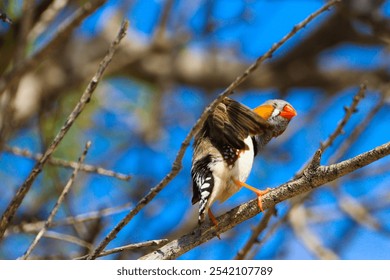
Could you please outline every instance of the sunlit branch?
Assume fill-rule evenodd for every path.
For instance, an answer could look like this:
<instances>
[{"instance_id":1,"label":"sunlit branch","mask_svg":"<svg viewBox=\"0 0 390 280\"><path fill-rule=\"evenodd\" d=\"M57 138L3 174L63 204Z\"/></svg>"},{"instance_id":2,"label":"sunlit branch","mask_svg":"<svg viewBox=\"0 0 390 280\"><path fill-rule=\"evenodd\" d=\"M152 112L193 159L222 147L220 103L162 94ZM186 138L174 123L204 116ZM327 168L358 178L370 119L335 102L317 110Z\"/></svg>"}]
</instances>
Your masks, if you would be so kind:
<instances>
[{"instance_id":1,"label":"sunlit branch","mask_svg":"<svg viewBox=\"0 0 390 280\"><path fill-rule=\"evenodd\" d=\"M213 101L205 110L187 135L182 143L180 148L174 161L170 172L154 187L150 190L148 194L141 199L138 203L104 238L88 258L89 259L95 259L116 236L120 230L128 224L138 212L142 209L178 174L182 167L182 160L185 152L192 138L200 129L210 114L222 100L224 98L232 94L234 89L235 89L247 79L249 75L258 68L261 63L270 58L277 50L300 30L304 28L311 21L334 5L340 2L342 0L335 0L330 1L321 8L307 17L307 18L300 23L294 26L293 29L278 42L273 45L265 54L257 58L255 62L248 67L243 74L238 77Z\"/></svg>"},{"instance_id":2,"label":"sunlit branch","mask_svg":"<svg viewBox=\"0 0 390 280\"><path fill-rule=\"evenodd\" d=\"M35 165L28 177L19 188L6 210L1 217L0 226L0 240L3 238L5 231L23 200L25 196L30 189L33 183L42 170L43 167L58 146L77 118L84 109L86 105L90 100L106 69L114 56L115 52L126 33L128 26L128 21L124 21L115 39L111 44L106 55L101 62L97 71L89 83L77 104L52 142L39 161Z\"/></svg>"},{"instance_id":3,"label":"sunlit branch","mask_svg":"<svg viewBox=\"0 0 390 280\"><path fill-rule=\"evenodd\" d=\"M162 246L168 243L168 239L163 239L159 240L154 240L137 243L127 245L108 250L106 250L100 253L101 254L97 257L101 257L125 251L134 250L143 248L147 247ZM87 259L88 255L87 255L80 257L74 259L78 260L83 260Z\"/></svg>"},{"instance_id":4,"label":"sunlit branch","mask_svg":"<svg viewBox=\"0 0 390 280\"><path fill-rule=\"evenodd\" d=\"M35 40L52 22L61 10L68 4L69 0L54 0L50 5L43 13L40 18L40 20L35 24L31 30L28 35L28 40L31 42Z\"/></svg>"},{"instance_id":5,"label":"sunlit branch","mask_svg":"<svg viewBox=\"0 0 390 280\"><path fill-rule=\"evenodd\" d=\"M67 195L78 173L80 168L76 167L73 172L60 195L55 205L49 215L49 216L45 222L43 227L38 233L33 241L25 253L25 254L20 258L25 260L29 257L31 253L38 244L40 240L44 234L51 225L55 216L56 215L58 211L60 206L64 200L66 195ZM78 166L80 166L84 161L91 144L92 143L88 141L83 152L78 161Z\"/></svg>"},{"instance_id":6,"label":"sunlit branch","mask_svg":"<svg viewBox=\"0 0 390 280\"><path fill-rule=\"evenodd\" d=\"M50 228L61 226L67 226L72 225L76 223L85 223L97 220L102 218L120 213L129 210L132 204L131 203L127 203L120 206L112 207L100 210L82 214L72 217L70 217L55 221L52 222ZM8 236L12 234L24 233L39 232L45 224L45 221L39 221L37 222L27 223L23 223L16 225L11 226L5 231L5 236Z\"/></svg>"},{"instance_id":7,"label":"sunlit branch","mask_svg":"<svg viewBox=\"0 0 390 280\"><path fill-rule=\"evenodd\" d=\"M390 154L390 142L371 150L339 163L326 166L316 165L311 165L303 172L302 176L283 184L264 195L262 201L264 209L268 209L283 201L311 191L319 187L335 180L376 161ZM197 228L192 232L177 239L172 241L158 250L151 253L140 259L174 259L195 247L213 238L218 234L220 235L240 223L251 218L261 212L257 204L257 198L235 208L217 218L218 224L217 231L214 226L204 224ZM318 150L313 158L315 158L314 162L320 162L321 156L321 152Z\"/></svg>"},{"instance_id":8,"label":"sunlit branch","mask_svg":"<svg viewBox=\"0 0 390 280\"><path fill-rule=\"evenodd\" d=\"M90 173L94 173L105 176L112 177L122 180L127 181L131 179L131 175L124 174L105 169L101 167L88 164L82 164L80 167L80 171L82 171ZM36 160L38 161L42 158L42 154L39 153L35 154L30 151L26 149L23 149L16 147L5 146L4 150L13 154ZM51 157L48 161L49 164L62 167L67 168L75 169L78 165L78 163L74 161L69 161L62 159Z\"/></svg>"}]
</instances>

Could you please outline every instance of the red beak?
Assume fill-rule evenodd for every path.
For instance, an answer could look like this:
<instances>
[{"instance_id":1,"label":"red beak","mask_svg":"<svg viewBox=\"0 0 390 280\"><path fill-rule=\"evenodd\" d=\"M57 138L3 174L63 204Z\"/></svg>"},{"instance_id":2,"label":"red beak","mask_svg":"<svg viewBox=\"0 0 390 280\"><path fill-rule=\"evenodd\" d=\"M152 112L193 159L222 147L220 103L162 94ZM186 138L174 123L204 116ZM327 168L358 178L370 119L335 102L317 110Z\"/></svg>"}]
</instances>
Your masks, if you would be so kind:
<instances>
[{"instance_id":1,"label":"red beak","mask_svg":"<svg viewBox=\"0 0 390 280\"><path fill-rule=\"evenodd\" d=\"M297 114L297 113L293 107L289 105L285 105L281 113L280 112L280 116L281 116L289 120L296 116Z\"/></svg>"}]
</instances>

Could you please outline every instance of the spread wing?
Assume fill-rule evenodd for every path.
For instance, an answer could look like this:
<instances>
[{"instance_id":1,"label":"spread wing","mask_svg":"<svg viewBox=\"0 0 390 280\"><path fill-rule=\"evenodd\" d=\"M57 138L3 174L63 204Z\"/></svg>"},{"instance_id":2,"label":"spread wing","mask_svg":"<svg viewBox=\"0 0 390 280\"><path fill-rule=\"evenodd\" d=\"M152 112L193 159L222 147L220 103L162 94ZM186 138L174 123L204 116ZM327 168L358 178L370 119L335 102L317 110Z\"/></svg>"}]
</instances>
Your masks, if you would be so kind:
<instances>
[{"instance_id":1,"label":"spread wing","mask_svg":"<svg viewBox=\"0 0 390 280\"><path fill-rule=\"evenodd\" d=\"M236 101L226 97L216 108L214 112L209 117L207 121L208 135L213 141L218 142L218 146L221 147L227 145L235 149L248 149L244 142L244 141L248 136L259 135L263 134L270 126L265 120L250 109Z\"/></svg>"}]
</instances>

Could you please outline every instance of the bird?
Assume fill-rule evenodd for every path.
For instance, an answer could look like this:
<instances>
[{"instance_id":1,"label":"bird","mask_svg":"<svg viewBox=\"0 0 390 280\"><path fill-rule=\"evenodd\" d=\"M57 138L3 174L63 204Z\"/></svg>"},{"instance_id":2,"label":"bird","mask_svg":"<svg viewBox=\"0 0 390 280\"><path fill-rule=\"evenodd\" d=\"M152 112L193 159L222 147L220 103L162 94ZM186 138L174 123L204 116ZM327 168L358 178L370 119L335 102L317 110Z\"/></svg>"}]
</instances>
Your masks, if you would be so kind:
<instances>
[{"instance_id":1,"label":"bird","mask_svg":"<svg viewBox=\"0 0 390 280\"><path fill-rule=\"evenodd\" d=\"M262 191L245 183L252 168L254 158L272 138L278 137L285 131L291 119L297 115L296 111L288 101L277 99L269 100L252 110L248 107L226 96L216 107L214 111L208 116L199 132L194 137L193 151L191 172L193 193L192 204L199 202L198 224L200 224L205 220L206 212L213 224L218 228L218 223L211 210L211 206L215 201L223 202L244 187L254 191L258 198L258 206L262 212L262 206L261 197L271 189L268 188Z\"/></svg>"}]
</instances>

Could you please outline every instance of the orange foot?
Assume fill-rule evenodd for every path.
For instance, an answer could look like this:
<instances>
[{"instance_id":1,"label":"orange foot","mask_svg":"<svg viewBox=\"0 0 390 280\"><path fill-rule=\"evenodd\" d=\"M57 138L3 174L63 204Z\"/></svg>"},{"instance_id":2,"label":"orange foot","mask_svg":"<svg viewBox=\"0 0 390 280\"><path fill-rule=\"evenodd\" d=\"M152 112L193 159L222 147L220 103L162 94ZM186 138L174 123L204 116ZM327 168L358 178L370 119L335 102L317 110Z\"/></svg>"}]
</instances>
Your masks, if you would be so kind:
<instances>
[{"instance_id":1,"label":"orange foot","mask_svg":"<svg viewBox=\"0 0 390 280\"><path fill-rule=\"evenodd\" d=\"M208 214L210 219L216 228L216 231L218 231L218 222L214 215L213 214L209 208L208 210ZM220 236L217 232L216 235L218 238L219 239L221 240Z\"/></svg>"},{"instance_id":2,"label":"orange foot","mask_svg":"<svg viewBox=\"0 0 390 280\"><path fill-rule=\"evenodd\" d=\"M267 193L272 189L270 188L265 189L267 190L260 190L249 185L244 182L239 181L235 179L232 179L235 184L240 187L245 187L251 190L256 193L256 194L258 198L258 204L259 208L263 213L262 200L262 196Z\"/></svg>"}]
</instances>

